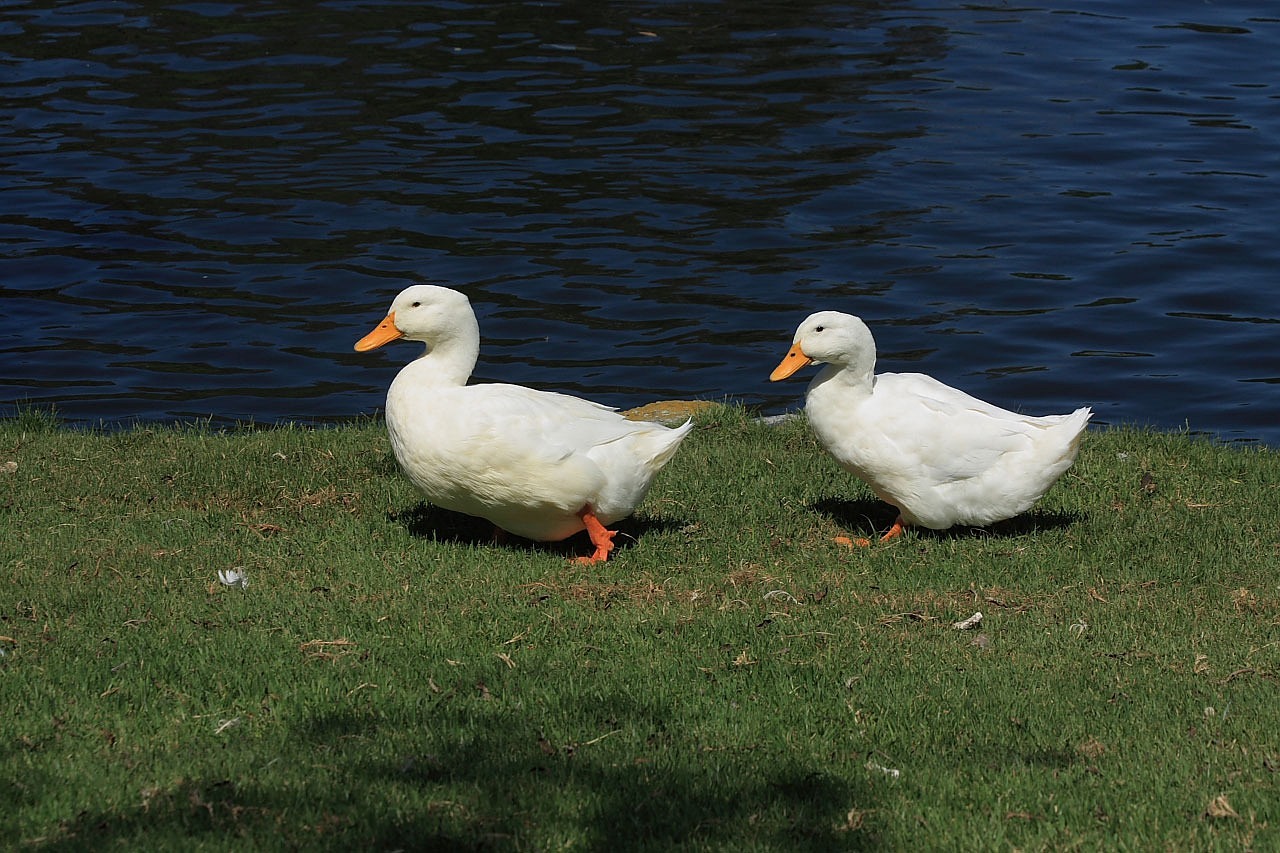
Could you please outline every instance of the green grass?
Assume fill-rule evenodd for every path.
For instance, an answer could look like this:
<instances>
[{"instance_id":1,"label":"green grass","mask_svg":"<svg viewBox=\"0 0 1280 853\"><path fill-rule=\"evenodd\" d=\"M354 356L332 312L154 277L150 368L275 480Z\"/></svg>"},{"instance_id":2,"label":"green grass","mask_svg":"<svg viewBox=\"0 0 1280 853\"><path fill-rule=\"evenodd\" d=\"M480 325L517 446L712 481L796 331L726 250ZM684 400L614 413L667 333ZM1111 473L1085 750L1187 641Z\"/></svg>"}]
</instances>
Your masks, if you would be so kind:
<instances>
[{"instance_id":1,"label":"green grass","mask_svg":"<svg viewBox=\"0 0 1280 853\"><path fill-rule=\"evenodd\" d=\"M424 506L396 468L379 424L220 433L199 428L136 429L114 435L68 430L30 411L0 424L0 842L16 849L704 849L1223 850L1280 848L1280 454L1131 429L1091 433L1076 465L1032 513L988 531L911 532L894 544L851 551L831 537L886 529L894 514L820 451L803 421L765 428L735 409L706 415L625 529L630 538L604 566L578 567L565 559L588 545L492 544L488 526ZM242 567L248 588L222 586L217 572ZM951 627L977 610L986 617L975 631Z\"/></svg>"}]
</instances>

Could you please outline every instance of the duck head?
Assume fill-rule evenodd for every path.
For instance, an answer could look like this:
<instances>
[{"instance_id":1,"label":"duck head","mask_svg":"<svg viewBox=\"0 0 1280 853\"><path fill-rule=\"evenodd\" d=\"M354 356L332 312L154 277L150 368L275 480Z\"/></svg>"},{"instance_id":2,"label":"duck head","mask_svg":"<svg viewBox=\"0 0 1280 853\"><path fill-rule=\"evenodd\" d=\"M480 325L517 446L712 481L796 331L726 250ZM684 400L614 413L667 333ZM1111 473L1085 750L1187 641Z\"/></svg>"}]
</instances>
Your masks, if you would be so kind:
<instances>
[{"instance_id":1,"label":"duck head","mask_svg":"<svg viewBox=\"0 0 1280 853\"><path fill-rule=\"evenodd\" d=\"M869 371L873 369L876 355L874 339L869 329L861 319L855 316L835 311L824 311L810 315L797 327L790 350L770 375L771 382L786 379L802 368L812 363L827 363L841 367L852 366Z\"/></svg>"},{"instance_id":2,"label":"duck head","mask_svg":"<svg viewBox=\"0 0 1280 853\"><path fill-rule=\"evenodd\" d=\"M354 345L355 350L361 352L371 351L400 338L423 342L433 348L453 338L478 338L478 328L468 298L459 291L433 285L415 285L404 290L394 299L387 315L375 328Z\"/></svg>"}]
</instances>

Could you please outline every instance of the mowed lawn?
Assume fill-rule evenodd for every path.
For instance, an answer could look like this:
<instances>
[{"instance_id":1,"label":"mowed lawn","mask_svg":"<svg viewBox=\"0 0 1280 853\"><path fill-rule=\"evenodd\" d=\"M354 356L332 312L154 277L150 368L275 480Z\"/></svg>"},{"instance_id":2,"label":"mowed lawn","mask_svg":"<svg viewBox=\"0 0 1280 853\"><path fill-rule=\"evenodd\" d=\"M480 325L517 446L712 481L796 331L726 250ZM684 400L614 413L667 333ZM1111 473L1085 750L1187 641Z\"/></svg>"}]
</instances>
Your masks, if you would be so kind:
<instances>
[{"instance_id":1,"label":"mowed lawn","mask_svg":"<svg viewBox=\"0 0 1280 853\"><path fill-rule=\"evenodd\" d=\"M0 421L0 844L12 849L515 850L1280 850L1280 457L1274 451L1138 430L1092 430L1075 465L1033 512L988 530L912 531L895 543L852 550L833 538L885 530L895 513L824 455L802 419L767 427L735 407L706 412L654 487L609 563L583 568L567 558L589 550L585 537L554 546L494 541L488 525L426 506L395 467L383 427L373 420L327 429L137 428L112 434L66 429L36 412Z\"/></svg>"}]
</instances>

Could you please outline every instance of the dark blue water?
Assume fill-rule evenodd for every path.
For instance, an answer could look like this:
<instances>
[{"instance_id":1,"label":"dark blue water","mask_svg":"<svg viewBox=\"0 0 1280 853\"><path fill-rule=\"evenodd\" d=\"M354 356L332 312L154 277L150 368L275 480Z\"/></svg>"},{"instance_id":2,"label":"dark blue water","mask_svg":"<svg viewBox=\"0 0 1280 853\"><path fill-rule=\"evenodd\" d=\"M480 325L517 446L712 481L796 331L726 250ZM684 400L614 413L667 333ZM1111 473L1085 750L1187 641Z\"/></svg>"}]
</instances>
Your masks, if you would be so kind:
<instances>
[{"instance_id":1,"label":"dark blue water","mask_svg":"<svg viewBox=\"0 0 1280 853\"><path fill-rule=\"evenodd\" d=\"M1142 423L1280 445L1280 256L1280 8L1272 1L1203 3L1072 1L1060 7L905 3L3 2L0 18L0 403L35 402L83 424L187 420L321 421L377 411L390 378L417 347L403 344L363 356L350 350L404 285L423 280L458 287L472 296L486 338L477 377L567 391L623 407L672 396L738 400L774 413L798 405L804 382L767 383L800 318L828 307L864 315L879 338L882 370L922 370L1000 404L1038 414L1092 404L1101 423Z\"/></svg>"}]
</instances>

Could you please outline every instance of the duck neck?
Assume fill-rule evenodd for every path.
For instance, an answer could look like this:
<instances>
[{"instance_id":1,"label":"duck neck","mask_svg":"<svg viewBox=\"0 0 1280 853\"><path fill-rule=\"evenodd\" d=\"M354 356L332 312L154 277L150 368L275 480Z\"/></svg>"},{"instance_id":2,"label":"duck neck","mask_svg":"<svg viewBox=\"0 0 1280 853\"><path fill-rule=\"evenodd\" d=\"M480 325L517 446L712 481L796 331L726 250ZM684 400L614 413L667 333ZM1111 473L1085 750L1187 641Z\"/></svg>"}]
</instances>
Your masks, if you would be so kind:
<instances>
[{"instance_id":1,"label":"duck neck","mask_svg":"<svg viewBox=\"0 0 1280 853\"><path fill-rule=\"evenodd\" d=\"M427 344L423 354L410 365L414 369L415 381L436 386L461 387L466 385L478 359L480 344L479 331L475 320L472 316L469 323L450 329L448 333L440 336L433 342Z\"/></svg>"},{"instance_id":2,"label":"duck neck","mask_svg":"<svg viewBox=\"0 0 1280 853\"><path fill-rule=\"evenodd\" d=\"M874 362L868 365L846 365L828 364L822 368L809 385L806 395L824 391L836 391L843 393L870 394L874 384Z\"/></svg>"}]
</instances>

